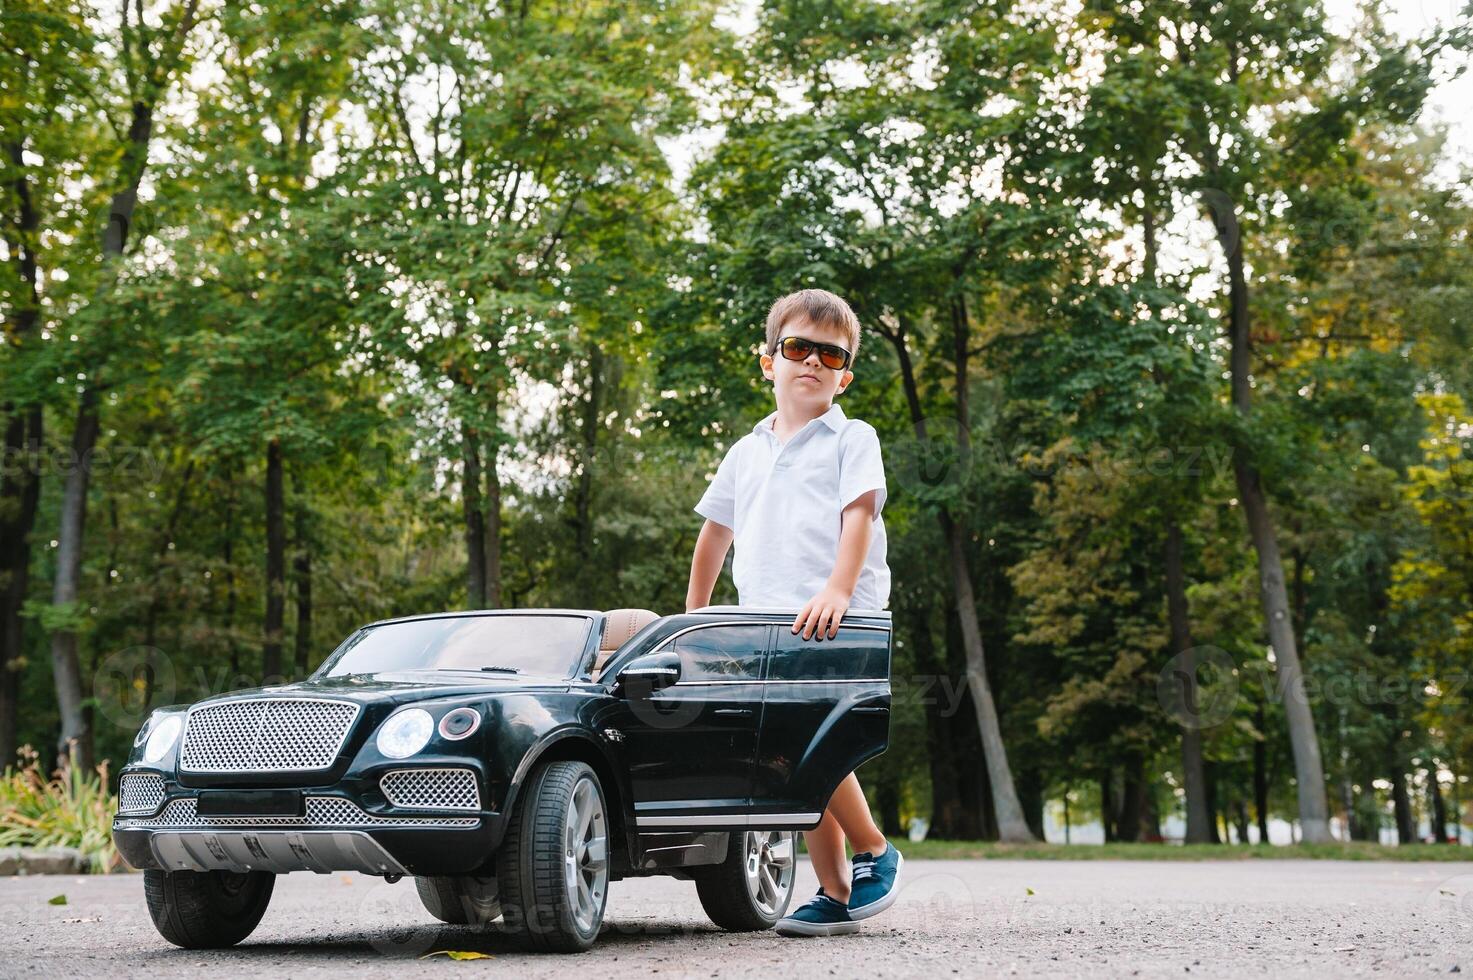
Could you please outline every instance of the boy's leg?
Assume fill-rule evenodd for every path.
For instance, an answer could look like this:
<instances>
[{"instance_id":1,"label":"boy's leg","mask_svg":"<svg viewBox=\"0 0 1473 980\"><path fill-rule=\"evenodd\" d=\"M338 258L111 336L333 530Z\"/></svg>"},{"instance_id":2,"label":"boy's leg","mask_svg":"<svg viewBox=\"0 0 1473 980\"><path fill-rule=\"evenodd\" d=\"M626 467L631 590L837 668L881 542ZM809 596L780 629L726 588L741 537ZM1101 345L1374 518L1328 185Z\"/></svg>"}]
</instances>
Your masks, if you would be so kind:
<instances>
[{"instance_id":1,"label":"boy's leg","mask_svg":"<svg viewBox=\"0 0 1473 980\"><path fill-rule=\"evenodd\" d=\"M880 854L887 846L886 838L874 822L866 799L855 774L851 772L840 784L830 799L824 819L825 824L834 819L856 853L867 851L874 855ZM839 849L840 861L844 856L841 842Z\"/></svg>"},{"instance_id":2,"label":"boy's leg","mask_svg":"<svg viewBox=\"0 0 1473 980\"><path fill-rule=\"evenodd\" d=\"M888 842L873 820L856 775L851 772L830 799L829 810L847 836L855 852L847 908L850 918L860 920L880 913L892 905L898 895L897 888L902 858L897 848Z\"/></svg>"},{"instance_id":3,"label":"boy's leg","mask_svg":"<svg viewBox=\"0 0 1473 980\"><path fill-rule=\"evenodd\" d=\"M850 870L844 844L844 833L831 810L826 810L818 827L811 831L804 831L805 841L813 868L825 893L839 902L847 902L850 892Z\"/></svg>"}]
</instances>

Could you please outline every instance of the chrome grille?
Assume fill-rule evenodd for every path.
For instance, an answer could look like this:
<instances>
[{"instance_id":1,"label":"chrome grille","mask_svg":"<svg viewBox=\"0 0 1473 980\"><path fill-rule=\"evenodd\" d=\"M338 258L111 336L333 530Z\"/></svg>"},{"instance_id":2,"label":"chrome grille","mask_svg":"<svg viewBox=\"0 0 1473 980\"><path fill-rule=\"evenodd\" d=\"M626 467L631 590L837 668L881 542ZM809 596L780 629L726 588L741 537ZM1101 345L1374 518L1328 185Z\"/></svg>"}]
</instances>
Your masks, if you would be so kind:
<instances>
[{"instance_id":1,"label":"chrome grille","mask_svg":"<svg viewBox=\"0 0 1473 980\"><path fill-rule=\"evenodd\" d=\"M317 699L263 698L214 703L190 710L181 748L181 769L196 772L241 772L306 771L328 769L336 759L361 708L352 702Z\"/></svg>"},{"instance_id":2,"label":"chrome grille","mask_svg":"<svg viewBox=\"0 0 1473 980\"><path fill-rule=\"evenodd\" d=\"M383 817L367 813L351 801L337 797L308 797L305 802L305 816L234 816L202 817L197 814L195 797L172 800L157 817L119 820L121 829L209 827L317 827L330 828L365 827L408 827L469 828L479 825L479 818L445 817L414 818L410 817Z\"/></svg>"},{"instance_id":3,"label":"chrome grille","mask_svg":"<svg viewBox=\"0 0 1473 980\"><path fill-rule=\"evenodd\" d=\"M435 768L431 769L410 769L390 771L381 778L380 785L385 796L392 805L400 807L428 809L454 809L477 810L481 806L474 771L462 768Z\"/></svg>"},{"instance_id":4,"label":"chrome grille","mask_svg":"<svg viewBox=\"0 0 1473 980\"><path fill-rule=\"evenodd\" d=\"M119 812L152 812L162 804L165 794L163 778L155 774L124 774L120 780L120 794Z\"/></svg>"}]
</instances>

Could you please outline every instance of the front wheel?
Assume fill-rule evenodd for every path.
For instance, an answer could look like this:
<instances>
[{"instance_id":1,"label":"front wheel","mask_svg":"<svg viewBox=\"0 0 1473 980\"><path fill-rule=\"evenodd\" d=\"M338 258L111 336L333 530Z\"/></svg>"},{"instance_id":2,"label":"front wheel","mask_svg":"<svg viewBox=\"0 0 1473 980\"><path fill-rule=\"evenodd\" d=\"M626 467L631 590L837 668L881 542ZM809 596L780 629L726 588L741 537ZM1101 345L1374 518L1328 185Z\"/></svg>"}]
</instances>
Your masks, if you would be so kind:
<instances>
[{"instance_id":1,"label":"front wheel","mask_svg":"<svg viewBox=\"0 0 1473 980\"><path fill-rule=\"evenodd\" d=\"M537 770L528 780L508 821L506 834L497 856L501 908L506 929L529 949L575 953L589 948L597 937L606 907L609 877L608 820L604 797L596 772L583 761L554 761Z\"/></svg>"},{"instance_id":2,"label":"front wheel","mask_svg":"<svg viewBox=\"0 0 1473 980\"><path fill-rule=\"evenodd\" d=\"M704 869L697 878L698 895L707 914L716 925L727 931L757 931L771 928L785 913L793 892L795 876L796 833L791 831L749 831L732 834L724 863Z\"/></svg>"},{"instance_id":3,"label":"front wheel","mask_svg":"<svg viewBox=\"0 0 1473 980\"><path fill-rule=\"evenodd\" d=\"M220 949L235 945L252 933L264 915L274 887L275 875L264 871L233 872L220 870L202 871L178 871L144 870L145 897L150 915L157 929L166 940L185 949Z\"/></svg>"}]
</instances>

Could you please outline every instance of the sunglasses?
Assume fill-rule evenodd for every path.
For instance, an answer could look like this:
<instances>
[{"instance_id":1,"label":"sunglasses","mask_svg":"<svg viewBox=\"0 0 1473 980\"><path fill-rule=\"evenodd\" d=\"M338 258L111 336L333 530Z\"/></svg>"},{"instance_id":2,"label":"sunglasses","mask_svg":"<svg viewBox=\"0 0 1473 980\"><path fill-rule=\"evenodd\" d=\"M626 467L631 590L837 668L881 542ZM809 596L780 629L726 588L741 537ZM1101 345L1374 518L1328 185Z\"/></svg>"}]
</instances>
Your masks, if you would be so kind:
<instances>
[{"instance_id":1,"label":"sunglasses","mask_svg":"<svg viewBox=\"0 0 1473 980\"><path fill-rule=\"evenodd\" d=\"M836 371L845 369L851 360L850 352L839 346L821 343L794 336L787 336L779 340L778 348L786 359L803 362L816 348L821 363L826 367Z\"/></svg>"}]
</instances>

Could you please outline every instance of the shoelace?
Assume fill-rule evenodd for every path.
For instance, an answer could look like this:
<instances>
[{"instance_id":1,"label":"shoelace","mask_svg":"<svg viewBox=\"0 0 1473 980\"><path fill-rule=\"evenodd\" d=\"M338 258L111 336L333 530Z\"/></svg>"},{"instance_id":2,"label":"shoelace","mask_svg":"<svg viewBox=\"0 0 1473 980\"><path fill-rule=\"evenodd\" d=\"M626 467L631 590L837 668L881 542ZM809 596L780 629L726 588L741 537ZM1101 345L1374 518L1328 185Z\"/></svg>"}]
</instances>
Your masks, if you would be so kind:
<instances>
[{"instance_id":1,"label":"shoelace","mask_svg":"<svg viewBox=\"0 0 1473 980\"><path fill-rule=\"evenodd\" d=\"M854 863L851 884L865 879L878 877L877 873L874 869L875 861L872 859L864 861L858 861Z\"/></svg>"}]
</instances>

